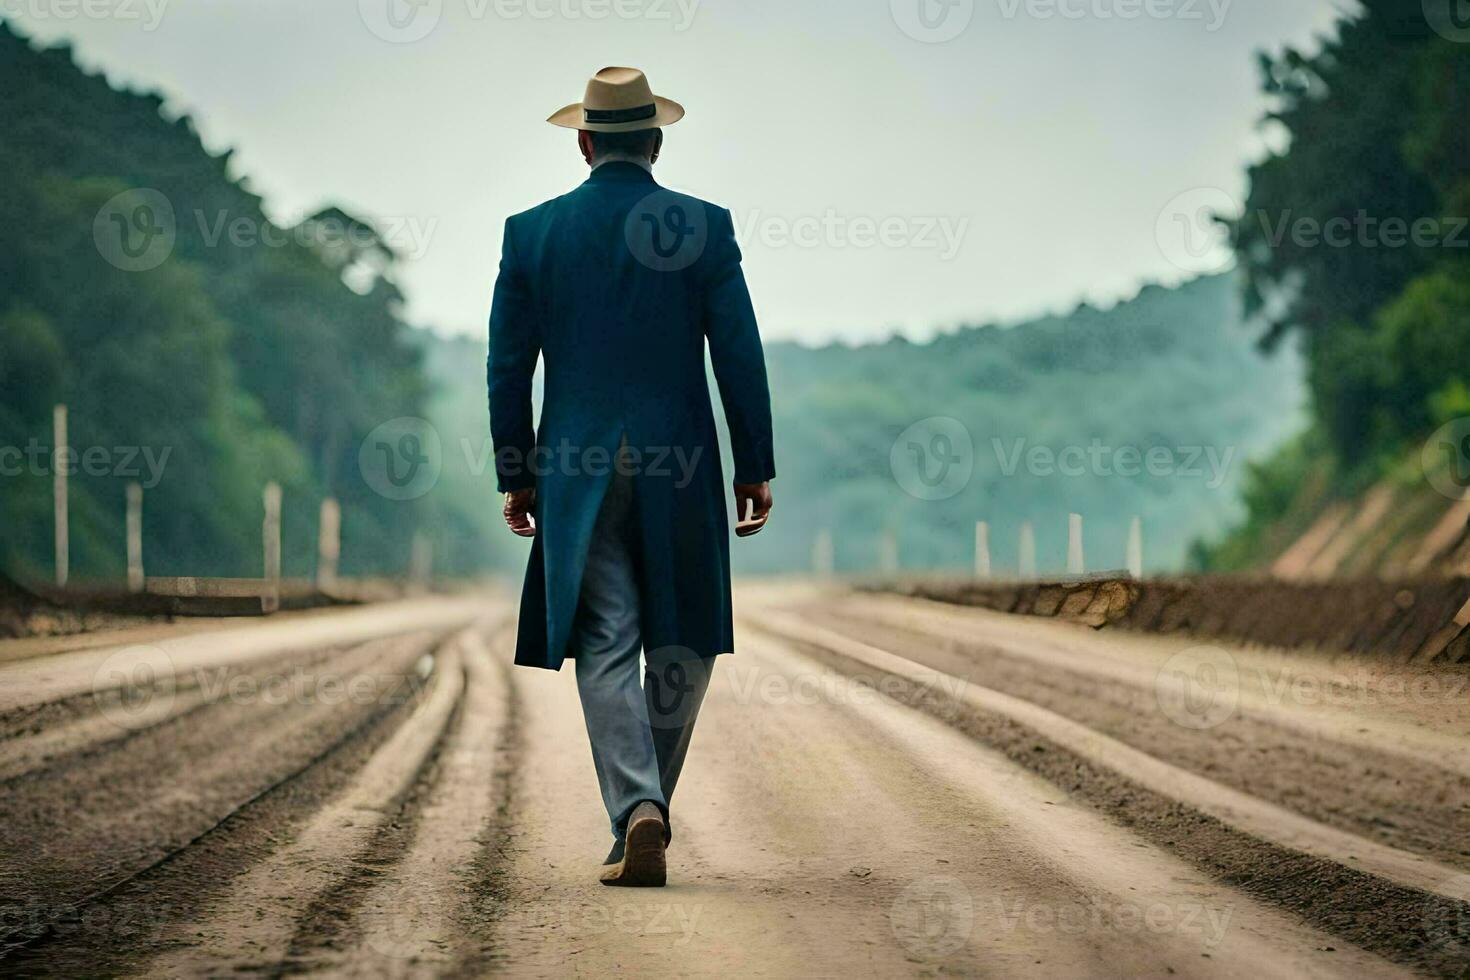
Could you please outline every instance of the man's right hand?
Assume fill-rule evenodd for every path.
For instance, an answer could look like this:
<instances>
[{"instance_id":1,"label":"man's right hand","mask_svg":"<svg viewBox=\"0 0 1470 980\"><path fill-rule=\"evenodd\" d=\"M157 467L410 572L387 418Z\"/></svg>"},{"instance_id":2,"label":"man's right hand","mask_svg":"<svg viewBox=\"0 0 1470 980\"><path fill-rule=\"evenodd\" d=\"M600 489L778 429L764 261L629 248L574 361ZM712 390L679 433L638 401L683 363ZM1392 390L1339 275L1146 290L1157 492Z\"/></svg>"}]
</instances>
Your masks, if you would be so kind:
<instances>
[{"instance_id":1,"label":"man's right hand","mask_svg":"<svg viewBox=\"0 0 1470 980\"><path fill-rule=\"evenodd\" d=\"M533 517L535 502L535 488L506 492L503 514L509 529L518 536L531 537L537 533Z\"/></svg>"},{"instance_id":2,"label":"man's right hand","mask_svg":"<svg viewBox=\"0 0 1470 980\"><path fill-rule=\"evenodd\" d=\"M757 533L764 527L773 504L769 481L755 484L745 484L737 483L733 485L736 507L737 525L736 532L737 536L749 536ZM745 521L748 510L752 511L751 522L742 527L738 523Z\"/></svg>"}]
</instances>

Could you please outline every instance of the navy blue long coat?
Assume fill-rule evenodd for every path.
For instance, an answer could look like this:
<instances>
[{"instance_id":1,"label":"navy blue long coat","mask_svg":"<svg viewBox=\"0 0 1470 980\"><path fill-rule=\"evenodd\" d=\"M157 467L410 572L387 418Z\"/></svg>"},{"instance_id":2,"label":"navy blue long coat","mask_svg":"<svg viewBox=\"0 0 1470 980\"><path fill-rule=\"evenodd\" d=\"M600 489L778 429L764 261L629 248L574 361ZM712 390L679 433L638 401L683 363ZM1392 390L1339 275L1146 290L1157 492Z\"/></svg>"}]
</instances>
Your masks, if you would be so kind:
<instances>
[{"instance_id":1,"label":"navy blue long coat","mask_svg":"<svg viewBox=\"0 0 1470 980\"><path fill-rule=\"evenodd\" d=\"M589 542L621 439L637 453L633 473L640 558L641 618L645 653L651 659L681 659L733 652L728 519L732 499L723 477L705 367L706 341L726 416L737 483L758 483L774 477L770 404L763 352L728 210L660 187L646 170L630 162L609 162L571 192L507 220L489 327L489 405L499 487L503 492L536 486L536 529L522 594L516 664L556 669L576 653L569 644ZM532 378L539 355L545 366L540 428L533 428Z\"/></svg>"}]
</instances>

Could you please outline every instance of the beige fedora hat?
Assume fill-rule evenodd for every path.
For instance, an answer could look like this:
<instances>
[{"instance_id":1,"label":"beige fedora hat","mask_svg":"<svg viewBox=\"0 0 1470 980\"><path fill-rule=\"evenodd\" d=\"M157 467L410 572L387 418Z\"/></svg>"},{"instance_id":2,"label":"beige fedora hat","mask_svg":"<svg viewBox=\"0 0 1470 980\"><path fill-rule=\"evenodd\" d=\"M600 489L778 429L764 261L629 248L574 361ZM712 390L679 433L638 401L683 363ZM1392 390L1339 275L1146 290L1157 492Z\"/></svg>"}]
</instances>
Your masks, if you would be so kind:
<instances>
[{"instance_id":1,"label":"beige fedora hat","mask_svg":"<svg viewBox=\"0 0 1470 980\"><path fill-rule=\"evenodd\" d=\"M607 67L599 71L588 81L583 101L566 106L548 117L548 122L565 128L602 132L628 132L670 125L683 117L685 109L676 102L653 94L644 73L638 69L623 67Z\"/></svg>"}]
</instances>

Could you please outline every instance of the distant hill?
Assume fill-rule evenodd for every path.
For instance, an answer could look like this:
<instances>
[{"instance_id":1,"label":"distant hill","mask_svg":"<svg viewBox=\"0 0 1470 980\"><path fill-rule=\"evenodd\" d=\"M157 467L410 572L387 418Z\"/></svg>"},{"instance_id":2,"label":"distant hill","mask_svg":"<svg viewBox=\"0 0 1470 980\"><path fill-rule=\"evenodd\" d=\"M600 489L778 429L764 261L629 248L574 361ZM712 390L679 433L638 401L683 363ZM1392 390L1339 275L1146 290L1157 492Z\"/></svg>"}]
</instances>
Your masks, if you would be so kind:
<instances>
[{"instance_id":1,"label":"distant hill","mask_svg":"<svg viewBox=\"0 0 1470 980\"><path fill-rule=\"evenodd\" d=\"M838 570L859 572L879 565L883 532L893 528L905 569L970 568L975 520L991 521L996 571L1016 570L1019 524L1034 522L1041 571L1064 569L1067 513L1082 512L1090 567L1121 567L1128 523L1135 514L1144 520L1146 562L1152 571L1181 569L1194 539L1216 536L1242 515L1237 499L1245 461L1262 457L1303 425L1301 362L1286 349L1267 359L1256 352L1242 320L1235 282L1222 275L1175 288L1147 287L1134 299L1105 311L1090 308L1009 327L966 328L921 345L897 338L881 344L811 348L789 343L767 344L777 440L776 512L770 529L733 549L738 570L751 573L808 569L817 534L830 528ZM484 440L483 340L434 340L425 362L437 388L432 417L448 445ZM895 468L894 442L913 425L934 417L955 419L970 436L971 477L948 499L921 500L904 487L931 495L918 476L911 447L901 444ZM519 561L522 548L506 541L491 503L486 510L487 553ZM470 485L458 447L446 458L446 486ZM951 423L933 423L908 439L929 448Z\"/></svg>"}]
</instances>

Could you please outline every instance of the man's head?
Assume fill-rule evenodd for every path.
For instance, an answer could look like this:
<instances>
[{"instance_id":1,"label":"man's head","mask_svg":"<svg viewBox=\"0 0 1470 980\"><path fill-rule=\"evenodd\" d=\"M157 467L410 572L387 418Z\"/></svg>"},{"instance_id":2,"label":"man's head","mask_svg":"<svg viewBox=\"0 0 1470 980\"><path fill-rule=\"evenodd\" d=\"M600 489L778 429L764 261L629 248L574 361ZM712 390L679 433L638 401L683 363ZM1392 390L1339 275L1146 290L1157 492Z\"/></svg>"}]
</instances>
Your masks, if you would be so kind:
<instances>
[{"instance_id":1,"label":"man's head","mask_svg":"<svg viewBox=\"0 0 1470 980\"><path fill-rule=\"evenodd\" d=\"M623 132L600 132L580 130L578 134L578 144L585 161L592 167L609 160L647 161L650 165L658 159L663 139L662 129L652 128Z\"/></svg>"},{"instance_id":2,"label":"man's head","mask_svg":"<svg viewBox=\"0 0 1470 980\"><path fill-rule=\"evenodd\" d=\"M678 122L684 115L684 108L676 102L653 93L643 72L635 68L609 67L601 70L588 81L583 101L566 106L551 115L547 120L554 125L579 131L578 142L585 160L592 167L609 160L626 160L651 164L657 160L662 143L662 127Z\"/></svg>"}]
</instances>

